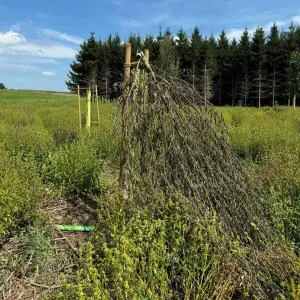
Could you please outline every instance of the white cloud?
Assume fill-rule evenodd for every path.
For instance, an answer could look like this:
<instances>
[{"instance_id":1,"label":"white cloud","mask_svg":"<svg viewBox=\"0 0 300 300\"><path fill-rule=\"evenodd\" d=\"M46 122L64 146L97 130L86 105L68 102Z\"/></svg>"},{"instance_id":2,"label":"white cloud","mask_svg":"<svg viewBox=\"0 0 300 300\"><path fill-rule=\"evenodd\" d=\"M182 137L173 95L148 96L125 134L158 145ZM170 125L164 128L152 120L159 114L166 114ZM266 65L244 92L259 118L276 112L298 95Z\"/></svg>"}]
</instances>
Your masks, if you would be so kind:
<instances>
[{"instance_id":1,"label":"white cloud","mask_svg":"<svg viewBox=\"0 0 300 300\"><path fill-rule=\"evenodd\" d=\"M238 42L240 38L241 37L243 32L244 32L244 29L232 29L228 31L226 35L229 40L233 40L235 38ZM248 29L248 32L251 37L252 35L255 31L256 27L252 27L254 28Z\"/></svg>"},{"instance_id":2,"label":"white cloud","mask_svg":"<svg viewBox=\"0 0 300 300\"><path fill-rule=\"evenodd\" d=\"M298 23L300 26L300 16L295 16L290 20L284 20L280 21L270 22L262 26L265 32L268 33L275 22L279 28L288 26L291 22L292 22L297 25ZM237 40L239 40L244 30L245 29L231 29L227 32L227 36L229 40L232 40L234 38ZM248 29L250 36L252 36L256 29L258 25Z\"/></svg>"},{"instance_id":3,"label":"white cloud","mask_svg":"<svg viewBox=\"0 0 300 300\"><path fill-rule=\"evenodd\" d=\"M295 24L300 25L300 16L294 16L292 19L292 20Z\"/></svg>"},{"instance_id":4,"label":"white cloud","mask_svg":"<svg viewBox=\"0 0 300 300\"><path fill-rule=\"evenodd\" d=\"M44 71L40 73L43 75L46 76L55 76L55 73L51 71Z\"/></svg>"},{"instance_id":5,"label":"white cloud","mask_svg":"<svg viewBox=\"0 0 300 300\"><path fill-rule=\"evenodd\" d=\"M45 68L56 65L60 68L64 62L60 63L59 59L74 59L76 52L76 50L66 45L49 41L29 41L20 33L11 30L7 32L0 32L0 69L16 72L33 72L47 76L55 76L55 70L45 71ZM44 67L40 68L42 64Z\"/></svg>"},{"instance_id":6,"label":"white cloud","mask_svg":"<svg viewBox=\"0 0 300 300\"><path fill-rule=\"evenodd\" d=\"M37 66L33 64L29 64L21 61L17 62L11 61L5 57L1 57L0 60L0 68L5 70L14 71L21 72L19 71L26 72L40 72L42 71L39 66Z\"/></svg>"},{"instance_id":7,"label":"white cloud","mask_svg":"<svg viewBox=\"0 0 300 300\"><path fill-rule=\"evenodd\" d=\"M62 45L44 44L30 43L26 43L24 44L10 45L12 46L6 48L7 55L8 54L12 54L25 55L37 57L50 58L58 58L56 59L63 58L74 58L75 54L76 54L76 50L67 46Z\"/></svg>"},{"instance_id":8,"label":"white cloud","mask_svg":"<svg viewBox=\"0 0 300 300\"><path fill-rule=\"evenodd\" d=\"M26 43L26 41L25 37L21 34L17 32L11 31L7 31L9 32L1 33L0 31L0 46L1 44L12 45L17 44Z\"/></svg>"},{"instance_id":9,"label":"white cloud","mask_svg":"<svg viewBox=\"0 0 300 300\"><path fill-rule=\"evenodd\" d=\"M40 34L44 36L44 37L57 39L67 41L76 44L80 44L84 41L83 40L82 38L66 34L67 33L62 33L52 29L48 29L42 28L40 29L39 30Z\"/></svg>"}]
</instances>

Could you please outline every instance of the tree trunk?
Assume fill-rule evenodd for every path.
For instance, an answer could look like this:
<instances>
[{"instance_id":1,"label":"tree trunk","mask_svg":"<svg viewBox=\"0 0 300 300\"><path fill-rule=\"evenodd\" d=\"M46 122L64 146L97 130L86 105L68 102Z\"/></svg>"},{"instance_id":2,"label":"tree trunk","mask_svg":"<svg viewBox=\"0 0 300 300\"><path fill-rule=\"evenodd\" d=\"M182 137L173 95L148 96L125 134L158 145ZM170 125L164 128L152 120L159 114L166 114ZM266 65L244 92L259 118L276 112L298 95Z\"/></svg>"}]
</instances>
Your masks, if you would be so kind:
<instances>
[{"instance_id":1,"label":"tree trunk","mask_svg":"<svg viewBox=\"0 0 300 300\"><path fill-rule=\"evenodd\" d=\"M261 87L262 89L261 85L262 77L261 71L262 73L261 67L261 63L262 63L260 59L259 70L259 75L258 82L259 80L259 85L258 89L259 87L258 96L258 106L260 109L261 105Z\"/></svg>"},{"instance_id":2,"label":"tree trunk","mask_svg":"<svg viewBox=\"0 0 300 300\"><path fill-rule=\"evenodd\" d=\"M236 78L235 87L234 84L234 76L232 76L232 105L233 107L235 102L237 90L238 85L239 73L238 73Z\"/></svg>"},{"instance_id":3,"label":"tree trunk","mask_svg":"<svg viewBox=\"0 0 300 300\"><path fill-rule=\"evenodd\" d=\"M232 74L232 88L231 86L232 90L232 96L231 105L234 106L234 77Z\"/></svg>"},{"instance_id":4,"label":"tree trunk","mask_svg":"<svg viewBox=\"0 0 300 300\"><path fill-rule=\"evenodd\" d=\"M245 85L245 94L244 99L245 97L244 101L245 107L247 106L247 102L248 90L248 68L246 68L246 72Z\"/></svg>"},{"instance_id":5,"label":"tree trunk","mask_svg":"<svg viewBox=\"0 0 300 300\"><path fill-rule=\"evenodd\" d=\"M193 72L192 77L192 84L194 89L195 87L195 61L193 61L193 67L192 74Z\"/></svg>"},{"instance_id":6,"label":"tree trunk","mask_svg":"<svg viewBox=\"0 0 300 300\"><path fill-rule=\"evenodd\" d=\"M204 96L205 106L207 102L207 67L206 62L205 60L204 73Z\"/></svg>"},{"instance_id":7,"label":"tree trunk","mask_svg":"<svg viewBox=\"0 0 300 300\"><path fill-rule=\"evenodd\" d=\"M275 107L275 96L276 80L276 69L275 64L274 62L273 69L273 82L272 97L272 106Z\"/></svg>"},{"instance_id":8,"label":"tree trunk","mask_svg":"<svg viewBox=\"0 0 300 300\"><path fill-rule=\"evenodd\" d=\"M292 67L291 56L289 59L289 63L288 76L289 84L288 88L289 86L288 99L288 106L292 105L291 104L291 82L290 84L291 78L291 74L292 70L291 72Z\"/></svg>"},{"instance_id":9,"label":"tree trunk","mask_svg":"<svg viewBox=\"0 0 300 300\"><path fill-rule=\"evenodd\" d=\"M106 98L106 102L108 98L108 74L106 71L105 89Z\"/></svg>"},{"instance_id":10,"label":"tree trunk","mask_svg":"<svg viewBox=\"0 0 300 300\"><path fill-rule=\"evenodd\" d=\"M294 110L296 107L296 97L297 99L296 93L294 93L293 98L293 104Z\"/></svg>"},{"instance_id":11,"label":"tree trunk","mask_svg":"<svg viewBox=\"0 0 300 300\"><path fill-rule=\"evenodd\" d=\"M219 106L221 106L221 87L222 77L220 74L219 79L219 98L218 96L219 100Z\"/></svg>"}]
</instances>

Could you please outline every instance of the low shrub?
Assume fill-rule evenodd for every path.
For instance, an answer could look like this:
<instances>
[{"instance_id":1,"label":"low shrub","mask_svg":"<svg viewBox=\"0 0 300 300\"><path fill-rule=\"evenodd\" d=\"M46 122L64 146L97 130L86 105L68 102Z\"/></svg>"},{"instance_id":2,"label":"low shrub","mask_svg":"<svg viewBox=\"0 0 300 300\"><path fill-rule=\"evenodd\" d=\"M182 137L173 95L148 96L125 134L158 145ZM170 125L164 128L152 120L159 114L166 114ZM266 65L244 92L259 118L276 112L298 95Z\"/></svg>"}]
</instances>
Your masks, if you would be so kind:
<instances>
[{"instance_id":1,"label":"low shrub","mask_svg":"<svg viewBox=\"0 0 300 300\"><path fill-rule=\"evenodd\" d=\"M18 156L11 156L6 152L0 149L0 241L2 240L13 231L25 226L33 221L36 215L37 210L42 201L44 193L42 187L42 182L35 164L34 158L29 156L25 159Z\"/></svg>"},{"instance_id":2,"label":"low shrub","mask_svg":"<svg viewBox=\"0 0 300 300\"><path fill-rule=\"evenodd\" d=\"M97 150L94 148L92 143L87 140L82 139L82 140L64 145L57 151L50 153L47 161L43 168L43 175L46 181L53 183L58 187L62 188L64 192L69 193L83 194L96 193L100 190L100 177L104 161L97 155Z\"/></svg>"},{"instance_id":3,"label":"low shrub","mask_svg":"<svg viewBox=\"0 0 300 300\"><path fill-rule=\"evenodd\" d=\"M25 126L13 126L2 124L0 127L0 131L1 137L0 146L8 152L10 156L20 155L24 157L28 156L32 156L40 167L50 151L54 149L55 146L53 138L45 128L37 122L32 124L28 124Z\"/></svg>"},{"instance_id":4,"label":"low shrub","mask_svg":"<svg viewBox=\"0 0 300 300\"><path fill-rule=\"evenodd\" d=\"M290 261L283 257L278 258L278 253L286 253L284 248L275 250L255 250L242 246L238 239L229 234L225 234L216 214L209 211L204 218L192 218L188 210L189 204L187 200L180 197L169 201L156 193L151 204L127 199L113 198L102 200L99 214L99 223L92 241L84 246L80 254L80 265L75 275L65 276L62 290L53 299L57 300L86 299L218 299L267 299L268 295L272 299L286 294L280 283L285 281L293 272L293 254Z\"/></svg>"},{"instance_id":5,"label":"low shrub","mask_svg":"<svg viewBox=\"0 0 300 300\"><path fill-rule=\"evenodd\" d=\"M81 265L76 274L76 279L73 284L66 279L63 290L56 299L185 299L194 298L197 294L199 298L216 296L219 288L226 282L230 293L231 285L234 281L234 272L229 266L230 256L234 256L233 252L229 254L219 245L223 243L224 238L217 234L218 226L215 216L208 216L206 220L189 220L179 201L165 201L158 195L156 202L151 206L140 206L133 203L123 203L118 199L111 199L107 202L102 202L99 218L100 223L92 244L88 243L81 254ZM204 221L207 226L203 226ZM210 287L215 286L215 290Z\"/></svg>"}]
</instances>

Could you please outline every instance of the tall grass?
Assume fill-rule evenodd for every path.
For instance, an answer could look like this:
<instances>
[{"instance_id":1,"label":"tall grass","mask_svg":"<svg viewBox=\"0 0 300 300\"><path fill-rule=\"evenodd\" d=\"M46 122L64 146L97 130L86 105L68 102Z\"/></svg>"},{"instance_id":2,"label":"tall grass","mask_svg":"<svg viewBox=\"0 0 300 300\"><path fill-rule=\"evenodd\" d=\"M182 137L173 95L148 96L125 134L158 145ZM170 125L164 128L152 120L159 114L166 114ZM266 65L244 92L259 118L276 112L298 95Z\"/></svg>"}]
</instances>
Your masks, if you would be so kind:
<instances>
[{"instance_id":1,"label":"tall grass","mask_svg":"<svg viewBox=\"0 0 300 300\"><path fill-rule=\"evenodd\" d=\"M0 241L15 230L32 221L38 208L44 201L44 192L49 184L65 193L85 194L99 192L101 188L101 175L104 163L115 162L117 150L117 133L113 133L115 108L109 104L100 103L100 126L94 122L90 132L84 128L80 132L78 121L78 108L77 97L70 95L66 96L25 92L1 91L0 96L1 103L0 112L0 177ZM92 120L97 121L96 104L92 104ZM85 103L83 98L82 103L82 110L83 128L85 119Z\"/></svg>"},{"instance_id":2,"label":"tall grass","mask_svg":"<svg viewBox=\"0 0 300 300\"><path fill-rule=\"evenodd\" d=\"M274 214L277 226L281 229L283 234L291 244L297 253L300 249L300 141L300 109L286 108L288 107L264 108L259 110L255 108L219 108L228 126L231 135L230 139L234 150L254 171L254 175L258 177L264 183L265 187L270 193L270 198L273 202L274 208Z\"/></svg>"},{"instance_id":3,"label":"tall grass","mask_svg":"<svg viewBox=\"0 0 300 300\"><path fill-rule=\"evenodd\" d=\"M187 220L179 202L164 199L159 195L153 195L155 199L153 207L132 203L124 211L118 198L100 200L99 217L100 228L92 241L81 255L81 265L75 277L66 283L57 299L77 299L120 298L125 295L129 299L159 299L180 297L205 299L205 294L214 298L225 299L233 295L238 298L253 298L255 294L253 285L243 286L245 277L250 284L252 279L239 272L238 263L247 254L239 245L238 239L231 247L230 253L224 253L224 249L218 247L223 237L216 234L219 224L214 215L206 220L197 219L192 222ZM0 96L0 243L8 236L16 233L22 228L34 223L39 208L46 199L46 188L50 187L69 194L100 194L104 165L113 166L118 162L118 130L113 131L115 111L113 104L100 104L100 126L93 122L91 130L79 130L77 100L75 96L51 95L35 93L3 91ZM274 222L292 249L299 254L300 230L300 109L280 108L271 109L239 108L218 108L228 126L232 148L244 161L258 181L263 183L272 203ZM299 283L296 276L295 281L285 283L288 288L281 288L292 299L293 295L298 295ZM270 273L271 286L279 286L286 274L274 279ZM263 262L275 266L279 256L274 255ZM92 103L92 121L97 122L96 106ZM199 231L198 222L205 222L207 231ZM82 105L83 126L85 121L85 104L83 100Z\"/></svg>"}]
</instances>

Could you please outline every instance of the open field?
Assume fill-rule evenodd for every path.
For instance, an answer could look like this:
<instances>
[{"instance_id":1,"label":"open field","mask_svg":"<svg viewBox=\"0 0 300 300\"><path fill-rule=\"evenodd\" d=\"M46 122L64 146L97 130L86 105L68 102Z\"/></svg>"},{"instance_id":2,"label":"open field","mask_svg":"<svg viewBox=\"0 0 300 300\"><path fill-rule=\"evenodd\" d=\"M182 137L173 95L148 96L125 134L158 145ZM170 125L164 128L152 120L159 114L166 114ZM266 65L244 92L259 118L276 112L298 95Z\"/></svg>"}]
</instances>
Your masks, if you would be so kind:
<instances>
[{"instance_id":1,"label":"open field","mask_svg":"<svg viewBox=\"0 0 300 300\"><path fill-rule=\"evenodd\" d=\"M100 103L100 125L93 123L89 133L84 127L81 133L78 124L78 107L77 97L72 95L63 96L24 92L2 91L0 97L0 243L0 278L10 278L5 284L5 294L13 286L13 293L5 299L15 299L21 294L37 293L41 296L47 294L55 294L62 284L65 297L57 295L57 299L78 299L73 295L79 295L80 291L63 283L59 276L70 270L76 270L78 265L85 266L87 274L79 273L77 278L85 292L91 290L84 278L95 275L96 270L88 256L92 251L91 244L87 244L87 262L82 255L79 261L72 248L81 246L89 238L89 234L61 234L54 229L54 224L74 223L84 225L97 224L97 218L101 218L101 213L107 213L108 208L104 207L99 212L99 217L95 212L103 197L110 197L114 192L118 172L119 154L119 141L118 126L114 120L116 109L113 104ZM242 160L259 185L263 186L272 204L276 225L293 252L299 255L300 245L300 108L295 110L287 107L263 108L222 107L216 109L224 118L230 132L229 141L234 151ZM153 285L162 286L164 273L158 278L153 275ZM290 299L297 299L300 287L296 286L290 293ZM97 122L96 105L92 103L92 121ZM114 274L121 274L123 270L119 269L118 261L114 261ZM85 102L82 100L82 121L85 122ZM98 275L91 280L103 287ZM128 240L124 240L122 246L133 247ZM158 265L164 264L155 257L153 262ZM107 226L113 226L114 219L110 219ZM133 222L144 222L142 218ZM149 224L141 223L146 229ZM112 202L112 208L118 209ZM114 254L107 252L108 256ZM124 256L124 261L129 258ZM130 267L134 268L134 262Z\"/></svg>"}]
</instances>

